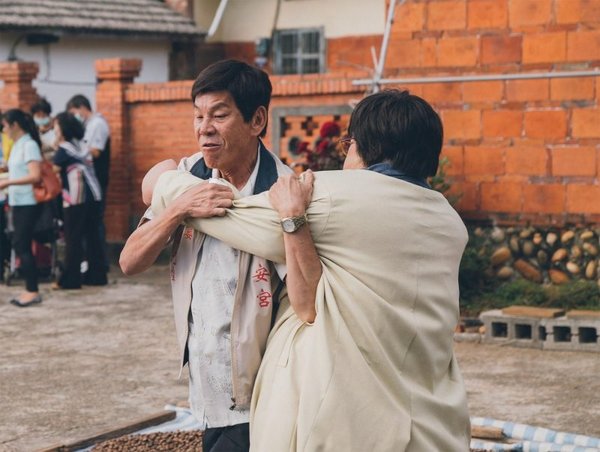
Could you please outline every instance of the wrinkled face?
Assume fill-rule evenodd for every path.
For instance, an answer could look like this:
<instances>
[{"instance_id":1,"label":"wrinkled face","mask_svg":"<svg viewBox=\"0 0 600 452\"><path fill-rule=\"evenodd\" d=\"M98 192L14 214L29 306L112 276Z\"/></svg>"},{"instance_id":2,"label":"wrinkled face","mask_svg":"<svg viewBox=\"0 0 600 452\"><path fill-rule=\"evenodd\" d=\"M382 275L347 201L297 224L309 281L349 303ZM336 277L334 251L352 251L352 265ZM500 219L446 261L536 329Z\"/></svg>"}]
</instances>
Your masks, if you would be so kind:
<instances>
[{"instance_id":1,"label":"wrinkled face","mask_svg":"<svg viewBox=\"0 0 600 452\"><path fill-rule=\"evenodd\" d=\"M256 142L252 139L259 136L261 129L257 129L255 118L246 123L230 94L225 91L203 93L196 97L194 104L194 129L196 138L204 157L207 166L224 172L228 172L247 159L248 155L256 152Z\"/></svg>"}]
</instances>

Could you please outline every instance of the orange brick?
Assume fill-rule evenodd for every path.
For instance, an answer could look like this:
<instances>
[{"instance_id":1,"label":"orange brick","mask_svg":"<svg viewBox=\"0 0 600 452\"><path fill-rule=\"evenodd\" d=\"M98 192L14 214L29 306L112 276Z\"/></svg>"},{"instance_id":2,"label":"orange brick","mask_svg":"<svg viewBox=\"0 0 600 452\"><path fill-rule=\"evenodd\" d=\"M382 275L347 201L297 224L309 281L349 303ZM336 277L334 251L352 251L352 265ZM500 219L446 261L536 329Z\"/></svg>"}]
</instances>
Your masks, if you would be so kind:
<instances>
[{"instance_id":1,"label":"orange brick","mask_svg":"<svg viewBox=\"0 0 600 452\"><path fill-rule=\"evenodd\" d=\"M446 173L450 176L463 175L464 167L463 146L444 146L442 152L442 157L446 157L449 162L445 169Z\"/></svg>"},{"instance_id":2,"label":"orange brick","mask_svg":"<svg viewBox=\"0 0 600 452\"><path fill-rule=\"evenodd\" d=\"M420 41L416 39L404 40L390 39L390 45L386 60L386 67L391 68L404 68L419 67L420 65L421 56Z\"/></svg>"},{"instance_id":3,"label":"orange brick","mask_svg":"<svg viewBox=\"0 0 600 452\"><path fill-rule=\"evenodd\" d=\"M551 149L552 165L552 175L557 176L596 176L596 149L592 147L566 146L564 147L556 147Z\"/></svg>"},{"instance_id":4,"label":"orange brick","mask_svg":"<svg viewBox=\"0 0 600 452\"><path fill-rule=\"evenodd\" d=\"M472 0L467 3L467 25L469 29L490 28L506 28L508 17L507 2L495 0Z\"/></svg>"},{"instance_id":5,"label":"orange brick","mask_svg":"<svg viewBox=\"0 0 600 452\"><path fill-rule=\"evenodd\" d=\"M600 109L575 109L572 113L571 125L573 138L600 138Z\"/></svg>"},{"instance_id":6,"label":"orange brick","mask_svg":"<svg viewBox=\"0 0 600 452\"><path fill-rule=\"evenodd\" d=\"M532 147L520 146L510 147L505 150L506 162L506 174L517 175L532 175L544 176L547 174L548 158L546 149L541 146Z\"/></svg>"},{"instance_id":7,"label":"orange brick","mask_svg":"<svg viewBox=\"0 0 600 452\"><path fill-rule=\"evenodd\" d=\"M435 103L450 103L454 102L458 103L462 101L461 86L459 83L435 83L431 84L425 84L423 87L423 96L428 102Z\"/></svg>"},{"instance_id":8,"label":"orange brick","mask_svg":"<svg viewBox=\"0 0 600 452\"><path fill-rule=\"evenodd\" d=\"M600 3L596 0L580 0L579 5L581 12L581 23L589 23L591 24L600 22Z\"/></svg>"},{"instance_id":9,"label":"orange brick","mask_svg":"<svg viewBox=\"0 0 600 452\"><path fill-rule=\"evenodd\" d=\"M394 23L392 27L392 33L399 32L407 32L420 31L424 29L425 19L424 21L425 13L425 3L413 3L406 2L399 5L396 8L394 19Z\"/></svg>"},{"instance_id":10,"label":"orange brick","mask_svg":"<svg viewBox=\"0 0 600 452\"><path fill-rule=\"evenodd\" d=\"M460 37L456 38L443 38L438 41L437 48L437 62L438 66L449 67L464 66L468 66L468 67L476 65L478 56L478 39L474 37Z\"/></svg>"},{"instance_id":11,"label":"orange brick","mask_svg":"<svg viewBox=\"0 0 600 452\"><path fill-rule=\"evenodd\" d=\"M600 185L580 184L571 184L567 186L567 191L566 212L571 213L600 214Z\"/></svg>"},{"instance_id":12,"label":"orange brick","mask_svg":"<svg viewBox=\"0 0 600 452\"><path fill-rule=\"evenodd\" d=\"M519 110L487 110L482 112L483 137L520 137L521 135L523 122L523 113Z\"/></svg>"},{"instance_id":13,"label":"orange brick","mask_svg":"<svg viewBox=\"0 0 600 452\"><path fill-rule=\"evenodd\" d=\"M437 64L437 40L433 38L424 38L421 43L421 63L423 67L435 67Z\"/></svg>"},{"instance_id":14,"label":"orange brick","mask_svg":"<svg viewBox=\"0 0 600 452\"><path fill-rule=\"evenodd\" d=\"M504 152L503 148L495 147L473 146L466 146L464 150L464 171L465 175L500 175L504 174Z\"/></svg>"},{"instance_id":15,"label":"orange brick","mask_svg":"<svg viewBox=\"0 0 600 452\"><path fill-rule=\"evenodd\" d=\"M429 30L443 30L441 31L464 29L466 28L466 4L465 0L452 0L448 1L428 1L427 28Z\"/></svg>"},{"instance_id":16,"label":"orange brick","mask_svg":"<svg viewBox=\"0 0 600 452\"><path fill-rule=\"evenodd\" d=\"M510 28L535 25L544 25L550 23L552 16L552 0L512 0L509 2L509 24Z\"/></svg>"},{"instance_id":17,"label":"orange brick","mask_svg":"<svg viewBox=\"0 0 600 452\"><path fill-rule=\"evenodd\" d=\"M489 183L485 182L480 186L481 194L481 210L489 212L520 212L522 203L522 184L514 182Z\"/></svg>"},{"instance_id":18,"label":"orange brick","mask_svg":"<svg viewBox=\"0 0 600 452\"><path fill-rule=\"evenodd\" d=\"M594 77L580 77L578 78L559 78L550 80L550 100L590 100L594 98Z\"/></svg>"},{"instance_id":19,"label":"orange brick","mask_svg":"<svg viewBox=\"0 0 600 452\"><path fill-rule=\"evenodd\" d=\"M600 30L596 30L592 31L583 31L569 32L567 36L567 54L566 56L568 61L577 61L600 60Z\"/></svg>"},{"instance_id":20,"label":"orange brick","mask_svg":"<svg viewBox=\"0 0 600 452\"><path fill-rule=\"evenodd\" d=\"M567 129L567 119L566 112L562 110L542 110L538 111L526 111L524 122L526 136L532 138L557 139L563 139L566 137Z\"/></svg>"},{"instance_id":21,"label":"orange brick","mask_svg":"<svg viewBox=\"0 0 600 452\"><path fill-rule=\"evenodd\" d=\"M456 210L460 212L471 211L475 211L479 209L479 186L477 183L463 182L452 182L448 194L461 197L455 205Z\"/></svg>"},{"instance_id":22,"label":"orange brick","mask_svg":"<svg viewBox=\"0 0 600 452\"><path fill-rule=\"evenodd\" d=\"M506 97L508 101L516 101L520 102L535 101L548 100L550 91L549 79L532 79L530 80L512 80L506 82Z\"/></svg>"},{"instance_id":23,"label":"orange brick","mask_svg":"<svg viewBox=\"0 0 600 452\"><path fill-rule=\"evenodd\" d=\"M504 83L501 81L490 81L488 82L465 82L463 85L463 101L476 103L479 102L498 102L502 100L504 93Z\"/></svg>"},{"instance_id":24,"label":"orange brick","mask_svg":"<svg viewBox=\"0 0 600 452\"><path fill-rule=\"evenodd\" d=\"M555 32L528 34L523 37L523 52L522 61L524 64L539 63L547 63L562 62L566 59L567 37L567 33L562 31Z\"/></svg>"},{"instance_id":25,"label":"orange brick","mask_svg":"<svg viewBox=\"0 0 600 452\"><path fill-rule=\"evenodd\" d=\"M564 212L565 206L566 189L564 185L560 184L547 184L535 185L527 184L523 186L523 211L529 213L560 213Z\"/></svg>"},{"instance_id":26,"label":"orange brick","mask_svg":"<svg viewBox=\"0 0 600 452\"><path fill-rule=\"evenodd\" d=\"M444 135L446 139L462 139L466 140L471 139L476 139L481 137L481 112L478 110L444 110L442 113L442 118L444 126Z\"/></svg>"},{"instance_id":27,"label":"orange brick","mask_svg":"<svg viewBox=\"0 0 600 452\"><path fill-rule=\"evenodd\" d=\"M492 36L482 36L481 41L481 64L516 63L521 62L522 54L522 37L520 36L490 35Z\"/></svg>"},{"instance_id":28,"label":"orange brick","mask_svg":"<svg viewBox=\"0 0 600 452\"><path fill-rule=\"evenodd\" d=\"M577 24L581 19L581 7L580 0L556 0L556 22L559 24Z\"/></svg>"}]
</instances>

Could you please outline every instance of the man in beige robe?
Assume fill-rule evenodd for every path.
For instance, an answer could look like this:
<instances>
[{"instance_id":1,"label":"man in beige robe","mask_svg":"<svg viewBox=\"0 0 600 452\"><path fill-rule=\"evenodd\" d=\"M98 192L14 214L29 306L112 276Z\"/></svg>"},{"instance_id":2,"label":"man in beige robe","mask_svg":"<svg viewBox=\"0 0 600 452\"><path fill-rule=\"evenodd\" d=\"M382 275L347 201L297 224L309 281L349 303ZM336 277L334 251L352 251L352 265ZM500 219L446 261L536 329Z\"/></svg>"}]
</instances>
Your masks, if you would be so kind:
<instances>
[{"instance_id":1,"label":"man in beige robe","mask_svg":"<svg viewBox=\"0 0 600 452\"><path fill-rule=\"evenodd\" d=\"M442 132L440 119L426 102L405 92L390 91L369 96L358 105L351 118L349 133L353 135L344 171L317 172L307 213L309 229L322 270L316 288L313 323L305 322L294 305L293 290L289 291L291 307L282 306L255 383L251 411L251 451L468 451L469 425L465 389L453 352L453 330L459 319L458 294L458 267L468 236L461 219L441 194L428 188L424 178L435 172L441 148ZM266 193L233 201L235 205L224 218L190 220L188 224L241 250L278 262L290 261L289 238L282 239L281 211L274 210ZM151 206L156 213L192 186L203 182L180 172L168 172L159 177Z\"/></svg>"}]
</instances>

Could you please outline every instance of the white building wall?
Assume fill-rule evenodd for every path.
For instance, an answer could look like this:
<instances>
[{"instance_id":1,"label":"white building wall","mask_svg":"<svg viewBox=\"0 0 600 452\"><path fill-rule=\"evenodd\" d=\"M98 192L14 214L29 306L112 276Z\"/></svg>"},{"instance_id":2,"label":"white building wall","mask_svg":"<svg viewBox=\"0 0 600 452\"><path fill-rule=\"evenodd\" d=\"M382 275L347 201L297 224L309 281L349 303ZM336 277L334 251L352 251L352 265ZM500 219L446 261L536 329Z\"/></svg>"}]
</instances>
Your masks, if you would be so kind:
<instances>
[{"instance_id":1,"label":"white building wall","mask_svg":"<svg viewBox=\"0 0 600 452\"><path fill-rule=\"evenodd\" d=\"M264 37L270 37L273 28L278 29L324 27L325 38L383 34L385 23L385 0L280 0L279 16L275 22L277 0L229 0L216 35L206 41L221 42L252 41ZM196 22L208 29L219 3L219 0L195 0L194 9Z\"/></svg>"},{"instance_id":2,"label":"white building wall","mask_svg":"<svg viewBox=\"0 0 600 452\"><path fill-rule=\"evenodd\" d=\"M170 43L166 40L139 40L128 38L98 38L63 36L56 44L29 46L24 39L16 47L16 55L21 60L29 62L37 62L39 66L38 78L34 83L38 93L49 101L55 113L63 111L68 100L73 94L83 94L95 105L96 76L95 71L95 61L99 59L120 57L125 58L140 58L143 62L141 73L136 82L168 82ZM13 44L19 35L3 32L0 36L0 60L6 60ZM0 81L0 88L4 84ZM7 108L0 105L0 109Z\"/></svg>"}]
</instances>

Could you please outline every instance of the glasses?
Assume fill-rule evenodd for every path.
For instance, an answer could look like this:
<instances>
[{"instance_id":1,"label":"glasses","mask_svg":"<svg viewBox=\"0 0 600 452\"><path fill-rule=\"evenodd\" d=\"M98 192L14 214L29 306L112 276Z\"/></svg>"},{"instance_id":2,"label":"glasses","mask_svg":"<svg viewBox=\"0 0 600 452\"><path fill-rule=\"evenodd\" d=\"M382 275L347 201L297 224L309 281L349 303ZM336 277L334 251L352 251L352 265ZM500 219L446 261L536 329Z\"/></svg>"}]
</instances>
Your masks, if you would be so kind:
<instances>
[{"instance_id":1,"label":"glasses","mask_svg":"<svg viewBox=\"0 0 600 452\"><path fill-rule=\"evenodd\" d=\"M343 156L347 156L349 149L354 141L355 141L354 138L347 136L340 138L338 142L340 146Z\"/></svg>"}]
</instances>

